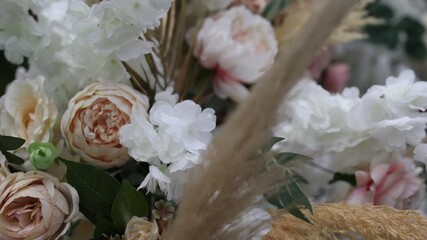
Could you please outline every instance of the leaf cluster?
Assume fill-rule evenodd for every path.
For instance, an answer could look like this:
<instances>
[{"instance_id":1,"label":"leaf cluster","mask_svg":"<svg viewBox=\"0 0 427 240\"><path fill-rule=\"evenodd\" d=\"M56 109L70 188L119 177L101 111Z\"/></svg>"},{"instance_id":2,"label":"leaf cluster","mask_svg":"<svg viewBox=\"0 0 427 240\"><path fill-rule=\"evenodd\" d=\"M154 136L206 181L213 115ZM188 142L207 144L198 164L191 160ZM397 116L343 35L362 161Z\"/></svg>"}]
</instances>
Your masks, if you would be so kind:
<instances>
[{"instance_id":1,"label":"leaf cluster","mask_svg":"<svg viewBox=\"0 0 427 240\"><path fill-rule=\"evenodd\" d=\"M11 153L10 151L13 151L18 149L24 145L26 140L18 138L9 136L1 136L0 134L0 149L1 153L5 156L9 163L20 165L24 163L26 161L25 160L16 155Z\"/></svg>"},{"instance_id":2,"label":"leaf cluster","mask_svg":"<svg viewBox=\"0 0 427 240\"><path fill-rule=\"evenodd\" d=\"M88 164L69 161L62 159L61 160L67 167L67 171L66 176L67 182L75 188L79 194L80 200L79 206L82 213L86 217L96 226L94 234L94 239L104 239L104 236L113 236L117 234L122 235L124 234L128 221L134 216L141 217L148 217L148 203L145 195L141 193L126 180L121 183L107 172L95 166Z\"/></svg>"}]
</instances>

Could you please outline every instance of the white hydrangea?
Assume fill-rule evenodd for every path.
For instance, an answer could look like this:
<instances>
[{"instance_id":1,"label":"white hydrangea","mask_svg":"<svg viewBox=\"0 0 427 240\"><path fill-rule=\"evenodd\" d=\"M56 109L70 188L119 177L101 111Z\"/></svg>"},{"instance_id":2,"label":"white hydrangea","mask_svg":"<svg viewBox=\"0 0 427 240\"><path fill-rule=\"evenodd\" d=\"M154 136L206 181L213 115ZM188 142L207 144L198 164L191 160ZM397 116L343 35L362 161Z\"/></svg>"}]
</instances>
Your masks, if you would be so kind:
<instances>
[{"instance_id":1,"label":"white hydrangea","mask_svg":"<svg viewBox=\"0 0 427 240\"><path fill-rule=\"evenodd\" d=\"M172 88L168 88L166 91L158 93L155 98L155 102L149 114L149 120L143 115L133 115L131 124L123 126L120 131L120 142L129 149L129 153L136 161L150 163L149 173L141 184L140 188L147 188L148 191L155 192L158 186L167 196L168 199L177 201L181 198L183 186L187 180L186 171L200 162L200 156L203 150L207 148L212 136L211 132L215 129L216 123L216 118L212 109L206 109L202 110L200 106L189 100L178 102L178 94L172 94Z\"/></svg>"},{"instance_id":2,"label":"white hydrangea","mask_svg":"<svg viewBox=\"0 0 427 240\"><path fill-rule=\"evenodd\" d=\"M281 114L289 119L280 123L276 129L276 136L287 138L287 142L297 148L298 145L306 149L306 153L310 154L321 149L328 151L341 151L349 146L353 146L364 140L364 136L352 130L351 124L347 121L347 117L351 109L359 103L358 92L348 88L343 95L332 95L312 80L306 79L302 81L291 91L289 101L285 101L285 104L281 110Z\"/></svg>"},{"instance_id":3,"label":"white hydrangea","mask_svg":"<svg viewBox=\"0 0 427 240\"><path fill-rule=\"evenodd\" d=\"M313 81L305 80L298 84L291 92L281 111L287 117L282 119L275 132L277 136L285 138L284 142L275 146L280 151L291 151L313 156L323 166L338 171L345 171L370 161L372 157L382 153L390 153L406 149L407 145L417 146L426 135L427 114L425 110L427 106L427 82L415 82L415 74L411 71L405 70L397 77L389 77L384 86L372 86L365 95L360 98L356 90L347 89L341 94L331 94L319 86Z\"/></svg>"},{"instance_id":4,"label":"white hydrangea","mask_svg":"<svg viewBox=\"0 0 427 240\"><path fill-rule=\"evenodd\" d=\"M150 51L153 44L144 40L143 33L149 29L153 29L159 25L159 21L168 11L173 0L106 0L89 7L84 0L33 0L19 1L5 0L0 3L0 49L5 50L5 54L8 60L14 63L22 63L26 56L30 64L29 75L34 77L39 75L46 76L47 90L53 94L57 102L63 101L71 96L89 81L114 82L126 82L129 76L120 62L137 58Z\"/></svg>"}]
</instances>

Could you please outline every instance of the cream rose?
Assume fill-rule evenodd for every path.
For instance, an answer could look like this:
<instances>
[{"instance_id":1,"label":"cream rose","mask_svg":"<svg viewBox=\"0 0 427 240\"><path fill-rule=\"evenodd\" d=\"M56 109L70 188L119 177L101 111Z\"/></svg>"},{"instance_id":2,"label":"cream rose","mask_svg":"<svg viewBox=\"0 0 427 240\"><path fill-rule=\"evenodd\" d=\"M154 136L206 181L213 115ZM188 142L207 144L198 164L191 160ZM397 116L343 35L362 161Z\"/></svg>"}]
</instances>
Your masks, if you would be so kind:
<instances>
[{"instance_id":1,"label":"cream rose","mask_svg":"<svg viewBox=\"0 0 427 240\"><path fill-rule=\"evenodd\" d=\"M278 47L273 28L270 22L258 15L256 15L243 6L238 6L225 11L206 19L197 36L197 41L194 54L205 68L216 70L217 74L214 83L215 91L219 97L230 97L237 101L244 99L249 92L243 84L252 84L271 67L278 51Z\"/></svg>"},{"instance_id":2,"label":"cream rose","mask_svg":"<svg viewBox=\"0 0 427 240\"><path fill-rule=\"evenodd\" d=\"M28 77L23 69L19 69L17 73L17 79L10 84L4 96L0 100L0 134L3 135L18 137L26 140L25 147L36 141L43 142L49 142L53 137L53 128L56 122L58 111L53 102L49 99L44 90L44 77L38 77L32 79Z\"/></svg>"},{"instance_id":3,"label":"cream rose","mask_svg":"<svg viewBox=\"0 0 427 240\"><path fill-rule=\"evenodd\" d=\"M147 97L128 86L119 84L107 84L95 83L88 86L83 90L75 95L70 101L67 110L62 117L61 126L62 133L70 149L76 152L86 161L104 168L118 167L124 165L129 158L128 150L120 144L119 137L119 131L122 126L130 123L130 117L133 112L142 112L146 117L149 106L149 102Z\"/></svg>"},{"instance_id":4,"label":"cream rose","mask_svg":"<svg viewBox=\"0 0 427 240\"><path fill-rule=\"evenodd\" d=\"M144 218L134 217L128 222L125 232L126 239L131 240L155 240L159 239L159 228L156 222L151 222Z\"/></svg>"},{"instance_id":5,"label":"cream rose","mask_svg":"<svg viewBox=\"0 0 427 240\"><path fill-rule=\"evenodd\" d=\"M31 172L23 173L21 172L8 175L0 184L0 239L5 240L33 240L58 239L67 229L71 220L74 218L79 211L78 206L79 200L78 195L75 189L66 183L61 183L55 178L42 172Z\"/></svg>"}]
</instances>

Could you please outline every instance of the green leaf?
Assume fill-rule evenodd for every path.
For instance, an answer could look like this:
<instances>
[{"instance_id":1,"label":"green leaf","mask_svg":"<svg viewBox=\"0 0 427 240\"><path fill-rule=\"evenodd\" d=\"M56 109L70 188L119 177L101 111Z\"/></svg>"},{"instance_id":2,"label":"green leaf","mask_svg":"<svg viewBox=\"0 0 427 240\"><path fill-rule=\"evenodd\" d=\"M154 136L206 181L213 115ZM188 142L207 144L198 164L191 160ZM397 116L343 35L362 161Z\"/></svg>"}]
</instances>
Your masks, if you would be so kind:
<instances>
[{"instance_id":1,"label":"green leaf","mask_svg":"<svg viewBox=\"0 0 427 240\"><path fill-rule=\"evenodd\" d=\"M108 236L117 234L118 232L118 231L115 226L111 219L110 219L106 216L101 215L97 215L97 224L94 233L93 237L96 238L96 237L104 234Z\"/></svg>"},{"instance_id":2,"label":"green leaf","mask_svg":"<svg viewBox=\"0 0 427 240\"><path fill-rule=\"evenodd\" d=\"M122 186L115 199L113 205L111 213L112 218L115 225L120 231L124 232L125 229L128 222L133 216L142 217L147 216L148 212L148 205L147 201L145 197L142 193L138 192L137 189L131 186L129 182L125 180L122 184Z\"/></svg>"},{"instance_id":3,"label":"green leaf","mask_svg":"<svg viewBox=\"0 0 427 240\"><path fill-rule=\"evenodd\" d=\"M288 189L290 194L297 204L301 204L307 208L310 212L312 215L313 213L313 209L311 204L309 200L299 186L294 180L291 180L291 182L288 186Z\"/></svg>"},{"instance_id":4,"label":"green leaf","mask_svg":"<svg viewBox=\"0 0 427 240\"><path fill-rule=\"evenodd\" d=\"M82 214L92 223L95 225L97 225L97 214L94 212L86 208L84 205L80 204L79 209Z\"/></svg>"},{"instance_id":5,"label":"green leaf","mask_svg":"<svg viewBox=\"0 0 427 240\"><path fill-rule=\"evenodd\" d=\"M356 185L356 179L355 174L348 174L337 172L336 172L333 177L333 179L329 181L330 184L334 183L338 181L343 181L348 183L355 187Z\"/></svg>"},{"instance_id":6,"label":"green leaf","mask_svg":"<svg viewBox=\"0 0 427 240\"><path fill-rule=\"evenodd\" d=\"M300 161L306 161L311 160L311 158L300 154L292 153L279 153L275 155L275 160L276 158L277 163L283 166L289 165L292 162L297 160Z\"/></svg>"},{"instance_id":7,"label":"green leaf","mask_svg":"<svg viewBox=\"0 0 427 240\"><path fill-rule=\"evenodd\" d=\"M279 200L283 207L284 208L291 214L296 217L311 224L311 222L304 214L299 208L297 204L294 200L291 194L288 190L289 189L285 189L285 190L281 192Z\"/></svg>"},{"instance_id":8,"label":"green leaf","mask_svg":"<svg viewBox=\"0 0 427 240\"><path fill-rule=\"evenodd\" d=\"M265 9L263 13L263 16L267 19L271 21L273 21L282 10L288 4L289 0L271 0L273 1L269 1L269 3Z\"/></svg>"},{"instance_id":9,"label":"green leaf","mask_svg":"<svg viewBox=\"0 0 427 240\"><path fill-rule=\"evenodd\" d=\"M26 162L25 161L25 160L11 153L6 151L2 151L3 155L5 156L9 163L20 165Z\"/></svg>"},{"instance_id":10,"label":"green leaf","mask_svg":"<svg viewBox=\"0 0 427 240\"><path fill-rule=\"evenodd\" d=\"M2 151L6 151L15 150L19 148L25 144L25 140L23 139L13 137L9 136L0 136L0 150Z\"/></svg>"},{"instance_id":11,"label":"green leaf","mask_svg":"<svg viewBox=\"0 0 427 240\"><path fill-rule=\"evenodd\" d=\"M267 152L271 150L274 145L279 142L284 140L284 138L278 137L273 137L269 140L271 141L263 147L263 152Z\"/></svg>"},{"instance_id":12,"label":"green leaf","mask_svg":"<svg viewBox=\"0 0 427 240\"><path fill-rule=\"evenodd\" d=\"M112 206L117 193L120 189L120 183L106 172L99 168L88 164L69 161L61 159L67 167L67 175L66 173L67 182L77 190L80 198L80 205L85 209L100 214L108 216L110 215Z\"/></svg>"},{"instance_id":13,"label":"green leaf","mask_svg":"<svg viewBox=\"0 0 427 240\"><path fill-rule=\"evenodd\" d=\"M292 178L289 183L278 192L278 194L270 198L269 197L269 202L277 207L281 209L286 209L289 213L298 218L311 224L311 222L304 214L300 209L300 206L303 206L308 209L311 214L313 214L313 209L311 204L309 200L303 192L295 181Z\"/></svg>"}]
</instances>

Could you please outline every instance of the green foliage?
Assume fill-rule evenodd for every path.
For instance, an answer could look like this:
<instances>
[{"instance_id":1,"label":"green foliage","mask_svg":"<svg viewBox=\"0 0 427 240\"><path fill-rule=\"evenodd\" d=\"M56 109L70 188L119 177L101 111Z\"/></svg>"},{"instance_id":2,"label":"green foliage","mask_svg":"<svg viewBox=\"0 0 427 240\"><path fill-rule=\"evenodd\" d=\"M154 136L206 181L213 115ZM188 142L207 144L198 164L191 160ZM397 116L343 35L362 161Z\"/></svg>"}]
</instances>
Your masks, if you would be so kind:
<instances>
[{"instance_id":1,"label":"green foliage","mask_svg":"<svg viewBox=\"0 0 427 240\"><path fill-rule=\"evenodd\" d=\"M7 136L0 136L0 150L2 153L10 163L19 165L24 163L26 161L21 158L7 151L12 151L18 149L24 145L25 141L26 140L18 138Z\"/></svg>"},{"instance_id":2,"label":"green foliage","mask_svg":"<svg viewBox=\"0 0 427 240\"><path fill-rule=\"evenodd\" d=\"M26 162L25 161L25 160L9 152L2 152L8 161L8 162L13 164L20 165Z\"/></svg>"},{"instance_id":3,"label":"green foliage","mask_svg":"<svg viewBox=\"0 0 427 240\"><path fill-rule=\"evenodd\" d=\"M133 216L142 217L147 216L148 212L148 205L147 201L145 197L142 193L138 192L137 189L130 185L128 181L125 180L122 184L121 188L115 198L112 208L111 214L113 221L114 225L123 233L128 222Z\"/></svg>"},{"instance_id":4,"label":"green foliage","mask_svg":"<svg viewBox=\"0 0 427 240\"><path fill-rule=\"evenodd\" d=\"M0 95L1 97L4 93L8 84L14 80L15 72L17 66L14 65L10 63L5 59L3 51L0 51Z\"/></svg>"},{"instance_id":5,"label":"green foliage","mask_svg":"<svg viewBox=\"0 0 427 240\"><path fill-rule=\"evenodd\" d=\"M80 205L84 210L107 216L110 216L113 203L116 196L120 189L120 183L106 172L97 167L88 164L69 161L61 159L67 167L67 172L66 174L67 182L73 186L78 192L80 199ZM82 213L90 219L93 219L93 215Z\"/></svg>"},{"instance_id":6,"label":"green foliage","mask_svg":"<svg viewBox=\"0 0 427 240\"><path fill-rule=\"evenodd\" d=\"M300 207L306 207L313 215L313 210L311 204L309 200L299 186L297 182L303 183L307 183L304 177L295 172L291 168L292 164L296 162L301 162L310 160L311 158L299 154L293 153L276 153L268 163L267 165L267 169L271 169L277 167L282 168L284 176L286 180L286 184L278 190L277 194L268 198L270 202L277 207L281 209L285 209L291 214L296 217L309 223L309 220L300 209ZM283 140L283 138L272 138L270 142L266 145L261 154L265 154L271 149L274 144Z\"/></svg>"},{"instance_id":7,"label":"green foliage","mask_svg":"<svg viewBox=\"0 0 427 240\"><path fill-rule=\"evenodd\" d=\"M290 1L291 0L270 0L262 15L267 19L271 21L273 21L277 16L285 7Z\"/></svg>"},{"instance_id":8,"label":"green foliage","mask_svg":"<svg viewBox=\"0 0 427 240\"><path fill-rule=\"evenodd\" d=\"M416 19L409 17L404 17L401 19L395 19L393 9L386 5L376 2L366 7L370 15L383 20L385 23L378 25L367 25L364 30L369 35L368 40L373 43L383 45L391 49L395 49L402 46L408 56L416 60L423 60L427 55L427 50L423 40L425 31L424 25Z\"/></svg>"},{"instance_id":9,"label":"green foliage","mask_svg":"<svg viewBox=\"0 0 427 240\"><path fill-rule=\"evenodd\" d=\"M25 140L23 139L7 136L0 136L0 150L3 151L7 151L14 150L18 149L25 144Z\"/></svg>"},{"instance_id":10,"label":"green foliage","mask_svg":"<svg viewBox=\"0 0 427 240\"><path fill-rule=\"evenodd\" d=\"M300 209L301 206L307 208L312 215L313 213L313 209L311 204L309 200L296 182L292 178L287 185L286 185L279 191L277 195L269 199L272 204L281 209L285 209L291 214L296 217L309 223L311 223L310 221L304 214Z\"/></svg>"},{"instance_id":11,"label":"green foliage","mask_svg":"<svg viewBox=\"0 0 427 240\"><path fill-rule=\"evenodd\" d=\"M356 186L356 179L355 174L348 174L336 172L333 177L333 179L328 183L334 183L338 181L343 181L348 183L352 185L352 186Z\"/></svg>"},{"instance_id":12,"label":"green foliage","mask_svg":"<svg viewBox=\"0 0 427 240\"><path fill-rule=\"evenodd\" d=\"M148 204L145 196L141 193L126 180L121 184L112 176L98 167L83 163L79 163L61 159L67 167L66 179L68 183L72 185L78 192L80 199L80 210L96 227L94 234L94 239L103 239L103 234L108 235L123 234L128 222L133 216L146 217L148 213Z\"/></svg>"},{"instance_id":13,"label":"green foliage","mask_svg":"<svg viewBox=\"0 0 427 240\"><path fill-rule=\"evenodd\" d=\"M119 232L118 231L113 223L109 217L101 215L97 215L97 224L93 235L95 239L106 239L102 237L104 235L102 234L109 235L114 235Z\"/></svg>"}]
</instances>

